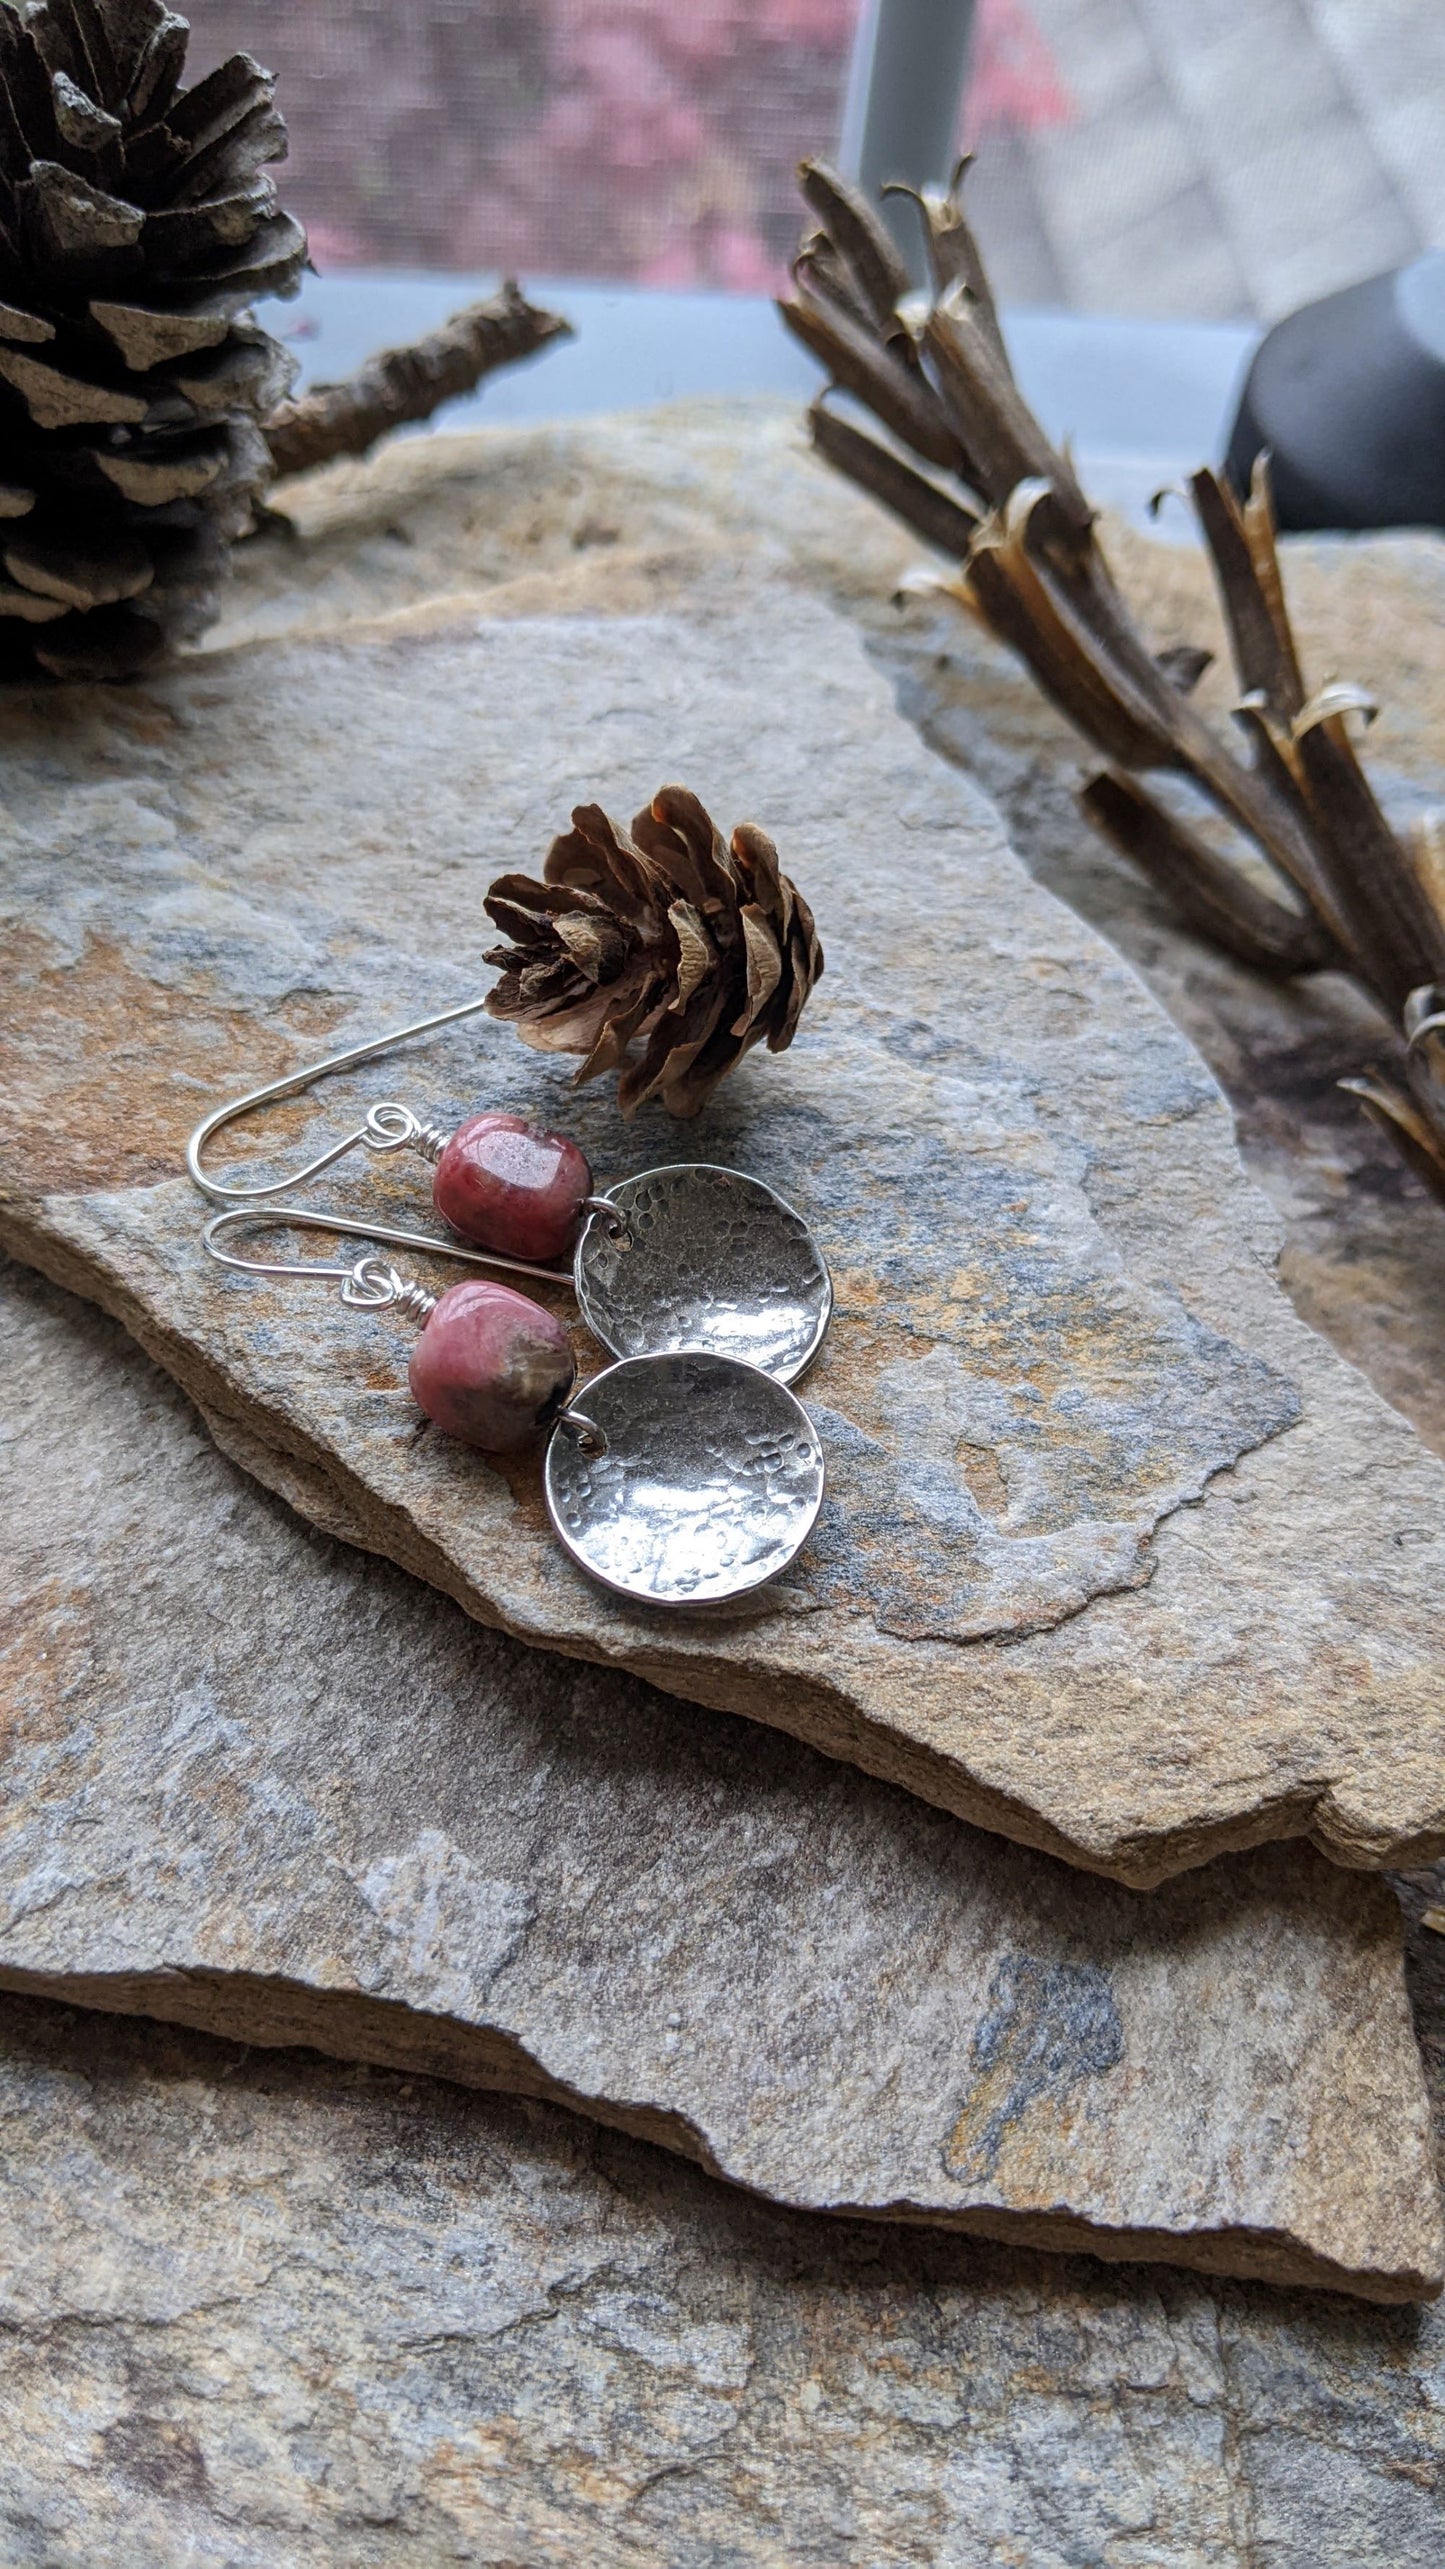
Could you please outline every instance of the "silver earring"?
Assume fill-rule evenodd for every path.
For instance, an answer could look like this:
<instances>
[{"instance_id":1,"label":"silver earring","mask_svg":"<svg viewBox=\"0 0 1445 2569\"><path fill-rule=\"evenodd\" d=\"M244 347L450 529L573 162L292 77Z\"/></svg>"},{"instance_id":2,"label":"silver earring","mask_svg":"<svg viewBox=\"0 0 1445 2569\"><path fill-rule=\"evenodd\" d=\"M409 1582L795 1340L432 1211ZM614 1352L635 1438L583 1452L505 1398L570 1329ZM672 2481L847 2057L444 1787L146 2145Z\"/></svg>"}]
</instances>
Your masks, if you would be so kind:
<instances>
[{"instance_id":1,"label":"silver earring","mask_svg":"<svg viewBox=\"0 0 1445 2569\"><path fill-rule=\"evenodd\" d=\"M623 1355L574 1394L575 1369L566 1332L555 1316L508 1287L477 1279L435 1296L373 1252L352 1261L276 1261L242 1254L228 1244L236 1230L306 1229L410 1247L477 1266L506 1263L454 1244L286 1204L267 1211L241 1205L216 1214L205 1227L204 1246L222 1266L252 1275L336 1282L350 1309L395 1310L421 1327L408 1373L415 1398L437 1425L486 1450L505 1452L536 1432L546 1436L542 1475L549 1515L559 1542L579 1566L614 1592L639 1603L698 1607L743 1595L786 1571L812 1532L824 1494L824 1459L813 1422L779 1374L713 1346L653 1346ZM747 1224L750 1181L725 1171L663 1171L627 1182L628 1200L589 1220L630 1275L646 1272L655 1230L666 1240L676 1191L660 1183L681 1176L724 1182L687 1199L723 1208L724 1223ZM644 1308L643 1297L623 1292L629 1327Z\"/></svg>"},{"instance_id":2,"label":"silver earring","mask_svg":"<svg viewBox=\"0 0 1445 2569\"><path fill-rule=\"evenodd\" d=\"M376 1154L413 1146L435 1164L434 1202L451 1229L508 1272L573 1284L586 1324L614 1356L707 1350L737 1358L791 1384L818 1354L832 1314L832 1289L826 1261L802 1217L761 1181L704 1163L680 1163L645 1171L597 1195L586 1159L568 1136L538 1132L515 1117L477 1116L448 1136L396 1100L374 1105L363 1122L300 1168L278 1179L224 1184L204 1167L204 1153L215 1136L234 1120L480 1011L482 997L367 1041L266 1084L214 1110L198 1124L187 1143L186 1166L199 1190L219 1206L241 1209L287 1197L359 1147ZM446 1250L447 1243L378 1226L356 1236Z\"/></svg>"}]
</instances>

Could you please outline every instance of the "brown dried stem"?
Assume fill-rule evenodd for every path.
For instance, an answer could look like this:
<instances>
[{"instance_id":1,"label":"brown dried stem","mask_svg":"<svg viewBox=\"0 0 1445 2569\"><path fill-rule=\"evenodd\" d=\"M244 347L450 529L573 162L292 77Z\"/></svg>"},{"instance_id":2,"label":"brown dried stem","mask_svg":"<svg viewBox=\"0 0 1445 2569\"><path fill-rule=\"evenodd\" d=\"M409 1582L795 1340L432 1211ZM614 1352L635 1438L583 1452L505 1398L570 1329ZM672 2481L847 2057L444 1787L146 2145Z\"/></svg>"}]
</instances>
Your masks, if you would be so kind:
<instances>
[{"instance_id":1,"label":"brown dried stem","mask_svg":"<svg viewBox=\"0 0 1445 2569\"><path fill-rule=\"evenodd\" d=\"M494 296L452 316L442 328L415 343L378 354L344 383L316 386L298 400L283 402L265 421L265 433L277 477L289 476L343 456L360 456L385 435L403 425L428 419L442 403L469 393L486 374L531 355L554 340L572 335L563 318L531 305L511 281Z\"/></svg>"},{"instance_id":2,"label":"brown dried stem","mask_svg":"<svg viewBox=\"0 0 1445 2569\"><path fill-rule=\"evenodd\" d=\"M1212 470L1195 473L1190 490L1215 578L1239 686L1237 748L1203 719L1188 694L1208 655L1152 652L1114 581L1071 464L1048 440L1013 378L980 252L960 206L961 165L947 194L920 197L933 292L912 297L887 230L864 197L822 162L805 162L799 176L818 229L805 239L781 316L841 390L870 411L893 443L885 444L836 414L824 393L809 415L814 441L827 460L960 566L955 593L1025 661L1042 689L1109 764L1084 787L1085 811L1197 929L1255 970L1283 977L1332 967L1351 974L1406 1042L1406 1086L1375 1073L1350 1084L1411 1166L1445 1201L1445 878L1428 845L1390 827L1357 758L1348 723L1375 710L1356 688L1332 682L1310 695L1301 672L1285 601L1264 459L1243 504ZM1137 781L1150 775L1186 779L1265 863L1274 893L1181 817L1168 794Z\"/></svg>"}]
</instances>

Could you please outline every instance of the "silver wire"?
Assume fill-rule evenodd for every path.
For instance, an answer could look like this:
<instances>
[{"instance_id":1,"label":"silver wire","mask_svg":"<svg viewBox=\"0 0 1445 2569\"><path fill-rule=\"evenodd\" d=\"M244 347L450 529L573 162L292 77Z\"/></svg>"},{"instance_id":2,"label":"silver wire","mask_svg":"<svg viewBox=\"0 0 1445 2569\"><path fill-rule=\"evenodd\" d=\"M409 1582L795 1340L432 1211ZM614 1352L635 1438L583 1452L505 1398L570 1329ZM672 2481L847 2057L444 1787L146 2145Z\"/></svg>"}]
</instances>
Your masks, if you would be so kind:
<instances>
[{"instance_id":1,"label":"silver wire","mask_svg":"<svg viewBox=\"0 0 1445 2569\"><path fill-rule=\"evenodd\" d=\"M393 1307L423 1329L437 1307L440 1297L415 1280L405 1278L393 1267L379 1258L359 1259L342 1289L341 1299L351 1307L375 1309Z\"/></svg>"},{"instance_id":2,"label":"silver wire","mask_svg":"<svg viewBox=\"0 0 1445 2569\"><path fill-rule=\"evenodd\" d=\"M576 1443L581 1451L591 1456L603 1456L610 1450L608 1437L598 1423L586 1413L575 1406L575 1401L558 1413L553 1423L554 1430L566 1432Z\"/></svg>"},{"instance_id":3,"label":"silver wire","mask_svg":"<svg viewBox=\"0 0 1445 2569\"><path fill-rule=\"evenodd\" d=\"M630 1249L635 1245L634 1235L613 1199L606 1195L589 1195L583 1201L581 1211L588 1216L595 1215L601 1220L609 1240L619 1248Z\"/></svg>"},{"instance_id":4,"label":"silver wire","mask_svg":"<svg viewBox=\"0 0 1445 2569\"><path fill-rule=\"evenodd\" d=\"M254 1275L340 1283L342 1301L351 1309L378 1310L394 1308L424 1328L440 1298L378 1256L365 1255L350 1263L320 1260L269 1260L241 1255L221 1244L233 1228L260 1230L291 1228L385 1240L432 1251L467 1263L517 1265L510 1261L493 1261L476 1252L392 1228L370 1229L365 1224L291 1205L260 1212L248 1207L229 1208L211 1217L202 1234L204 1247L216 1262L233 1271ZM607 1435L591 1417L569 1404L552 1424L572 1434L584 1452L600 1456L608 1451ZM555 1271L532 1268L522 1271L552 1277Z\"/></svg>"},{"instance_id":5,"label":"silver wire","mask_svg":"<svg viewBox=\"0 0 1445 2569\"><path fill-rule=\"evenodd\" d=\"M499 1268L537 1280L573 1285L573 1272L509 1258L393 1225L287 1204L259 1210L247 1204L214 1214L203 1230L204 1246L217 1262L236 1271L271 1276L302 1275L337 1281L355 1273L355 1268L333 1262L303 1261L269 1261L239 1255L216 1244L234 1228L307 1230L358 1239L390 1247L400 1247L478 1267Z\"/></svg>"},{"instance_id":6,"label":"silver wire","mask_svg":"<svg viewBox=\"0 0 1445 2569\"><path fill-rule=\"evenodd\" d=\"M364 1256L349 1264L335 1261L270 1261L240 1256L217 1244L224 1225L245 1221L268 1228L284 1226L279 1216L257 1216L242 1207L214 1216L202 1235L205 1248L218 1263L237 1271L264 1276L299 1277L341 1283L341 1300L351 1308L372 1310L399 1307L424 1326L439 1298L423 1287L402 1277L397 1270L376 1255Z\"/></svg>"},{"instance_id":7,"label":"silver wire","mask_svg":"<svg viewBox=\"0 0 1445 2569\"><path fill-rule=\"evenodd\" d=\"M195 1127L186 1146L186 1166L197 1187L216 1203L235 1205L272 1198L314 1178L355 1148L394 1149L414 1141L428 1157L436 1129L420 1123L409 1109L392 1101L373 1109L366 1122L303 1167L276 1181L244 1186L225 1186L205 1172L201 1157L213 1137L238 1118L261 1107L301 1093L319 1079L376 1058L402 1044L480 1012L487 1003L484 995L337 1053L262 1086L212 1112ZM406 1130L395 1122L389 1130L378 1118L406 1119Z\"/></svg>"}]
</instances>

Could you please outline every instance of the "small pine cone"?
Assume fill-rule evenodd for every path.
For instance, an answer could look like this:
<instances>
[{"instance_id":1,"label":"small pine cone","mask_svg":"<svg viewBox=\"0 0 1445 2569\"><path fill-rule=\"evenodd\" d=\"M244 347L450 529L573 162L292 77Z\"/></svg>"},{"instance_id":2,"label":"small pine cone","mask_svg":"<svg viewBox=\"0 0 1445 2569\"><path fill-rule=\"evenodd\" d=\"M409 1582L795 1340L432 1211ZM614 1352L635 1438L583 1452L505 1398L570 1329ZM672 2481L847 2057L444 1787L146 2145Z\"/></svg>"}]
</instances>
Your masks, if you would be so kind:
<instances>
[{"instance_id":1,"label":"small pine cone","mask_svg":"<svg viewBox=\"0 0 1445 2569\"><path fill-rule=\"evenodd\" d=\"M289 356L243 314L257 296L295 292L307 246L262 169L287 149L270 76L239 54L188 90L179 85L190 29L158 0L40 0L0 12L0 675L124 676L209 621L231 541L246 528L272 465L259 421L291 387Z\"/></svg>"},{"instance_id":2,"label":"small pine cone","mask_svg":"<svg viewBox=\"0 0 1445 2569\"><path fill-rule=\"evenodd\" d=\"M719 1081L762 1039L774 1053L786 1049L824 963L811 912L779 866L772 839L749 823L737 827L728 846L695 796L676 786L663 788L626 832L595 805L576 808L571 831L553 841L542 879L506 875L494 882L484 904L493 923L515 942L487 954L503 973L486 1004L536 1049L583 1054L575 1084L618 1068L618 1103L627 1116L654 1095L679 1119L696 1116Z\"/></svg>"}]
</instances>

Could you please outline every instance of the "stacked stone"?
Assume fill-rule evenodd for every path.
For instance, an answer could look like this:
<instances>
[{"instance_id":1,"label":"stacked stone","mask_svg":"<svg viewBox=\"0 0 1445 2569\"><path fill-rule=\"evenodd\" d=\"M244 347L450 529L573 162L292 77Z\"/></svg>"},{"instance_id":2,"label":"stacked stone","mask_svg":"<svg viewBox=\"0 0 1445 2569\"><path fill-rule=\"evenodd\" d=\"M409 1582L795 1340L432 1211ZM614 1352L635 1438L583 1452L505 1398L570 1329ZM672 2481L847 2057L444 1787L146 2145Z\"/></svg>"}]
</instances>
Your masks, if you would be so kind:
<instances>
[{"instance_id":1,"label":"stacked stone","mask_svg":"<svg viewBox=\"0 0 1445 2569\"><path fill-rule=\"evenodd\" d=\"M138 748L118 703L62 749L3 708L20 1058L0 1176L4 1244L131 1323L287 1513L237 1477L111 1323L13 1278L7 1451L23 1788L7 1804L0 1973L18 1987L403 2069L362 2082L177 2040L9 2027L6 2090L56 2251L17 2259L4 2358L26 2426L0 2470L11 2515L84 2556L114 2520L155 2557L353 2557L358 2519L383 2564L421 2546L678 2563L844 2557L861 2520L879 2557L1106 2557L1121 2537L1237 2568L1259 2523L1283 2559L1429 2560L1439 2332L1394 2313L1339 2317L1255 2288L1047 2264L1020 2241L1413 2298L1439 2274L1428 2123L1386 1890L1297 1843L1197 1859L1310 1821L1336 1854L1375 1865L1430 1843L1428 1707L1442 1468L1283 1302L1217 1092L1108 949L1028 883L985 808L910 738L846 630L778 589L733 616L606 615L610 564L585 616L498 621L217 655L159 682L174 721ZM843 1280L837 1338L807 1398L831 1413L838 1491L899 1457L895 1516L844 1513L778 1613L693 1633L586 1598L549 1550L531 1485L415 1439L403 1339L306 1294L220 1287L194 1264L195 1204L172 1177L174 1141L206 1098L316 1049L297 963L368 1031L447 995L470 915L442 773L488 820L483 882L584 779L664 773L682 719L699 768L788 824L830 943L830 978L790 1056L721 1090L697 1139L720 1156L795 1155ZM535 1058L499 1043L427 1064L437 1118L559 1104ZM566 1109L603 1178L639 1152L607 1097ZM730 2194L585 2126L586 2114L694 2154L749 2191ZM564 2100L566 2120L412 2084L420 2071ZM370 935L404 840L417 928ZM855 1769L857 1755L973 1808L991 1835ZM92 1106L97 1041L113 1059L117 1112L100 1158ZM288 776L286 843L245 827ZM905 881L928 934L906 950L887 884ZM1011 2235L1011 2249L919 2238L918 2223ZM828 1758L785 1735L833 1700ZM966 1566L991 1629L954 1635ZM842 1711L867 1656L897 1687ZM1291 2441L1313 2419L1325 2462L1302 2479ZM535 787L524 825L495 781L522 768ZM1082 1864L1008 1842L1050 1830ZM676 1698L736 1701L773 1728Z\"/></svg>"}]
</instances>

